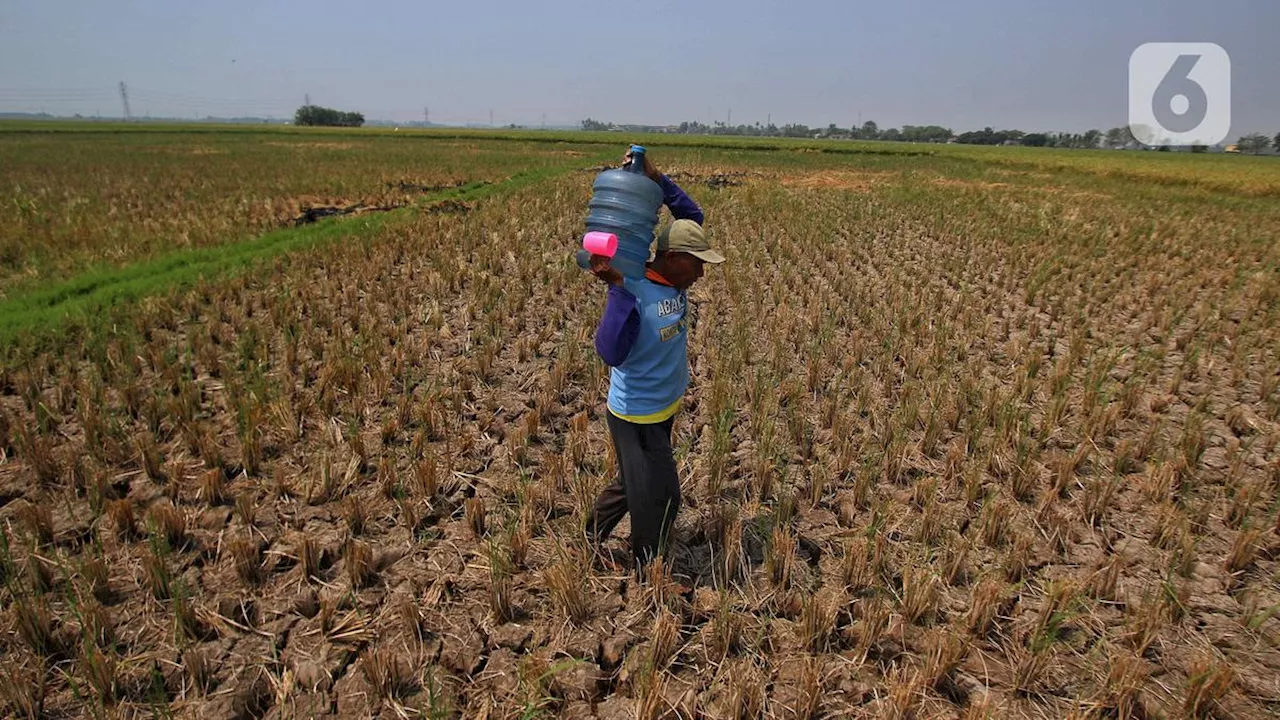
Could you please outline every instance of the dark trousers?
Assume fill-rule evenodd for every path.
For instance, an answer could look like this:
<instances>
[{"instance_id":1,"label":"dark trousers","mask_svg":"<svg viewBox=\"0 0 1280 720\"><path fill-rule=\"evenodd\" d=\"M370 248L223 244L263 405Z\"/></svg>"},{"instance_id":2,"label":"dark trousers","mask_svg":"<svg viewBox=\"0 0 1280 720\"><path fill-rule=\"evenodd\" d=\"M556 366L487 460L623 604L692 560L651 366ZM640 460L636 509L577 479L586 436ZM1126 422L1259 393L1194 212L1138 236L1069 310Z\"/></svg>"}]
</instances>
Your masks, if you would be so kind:
<instances>
[{"instance_id":1,"label":"dark trousers","mask_svg":"<svg viewBox=\"0 0 1280 720\"><path fill-rule=\"evenodd\" d=\"M597 544L602 543L627 512L631 513L631 544L638 568L653 559L664 550L680 504L681 496L671 442L674 417L655 424L639 424L626 421L606 412L607 420L620 474L599 496L587 524L588 537Z\"/></svg>"}]
</instances>

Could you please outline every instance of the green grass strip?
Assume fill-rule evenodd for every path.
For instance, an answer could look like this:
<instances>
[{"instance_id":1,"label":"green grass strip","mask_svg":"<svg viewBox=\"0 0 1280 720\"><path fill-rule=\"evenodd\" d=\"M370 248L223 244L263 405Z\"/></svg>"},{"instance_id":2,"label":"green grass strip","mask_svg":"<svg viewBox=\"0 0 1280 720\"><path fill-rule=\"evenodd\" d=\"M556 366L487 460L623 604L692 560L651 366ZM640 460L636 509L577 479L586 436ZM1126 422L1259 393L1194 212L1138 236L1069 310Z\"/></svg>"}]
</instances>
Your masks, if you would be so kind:
<instances>
[{"instance_id":1,"label":"green grass strip","mask_svg":"<svg viewBox=\"0 0 1280 720\"><path fill-rule=\"evenodd\" d=\"M445 200L477 201L499 193L508 193L568 171L560 166L520 173L500 182L490 183L478 182L424 196L416 205L386 212L347 217L326 218L311 224L272 231L246 241L179 251L122 267L107 267L91 270L68 280L43 287L0 301L0 345L9 345L29 334L39 334L56 329L69 320L88 317L100 310L194 284L199 280L236 273L272 257L316 248L336 240L366 237L389 221Z\"/></svg>"}]
</instances>

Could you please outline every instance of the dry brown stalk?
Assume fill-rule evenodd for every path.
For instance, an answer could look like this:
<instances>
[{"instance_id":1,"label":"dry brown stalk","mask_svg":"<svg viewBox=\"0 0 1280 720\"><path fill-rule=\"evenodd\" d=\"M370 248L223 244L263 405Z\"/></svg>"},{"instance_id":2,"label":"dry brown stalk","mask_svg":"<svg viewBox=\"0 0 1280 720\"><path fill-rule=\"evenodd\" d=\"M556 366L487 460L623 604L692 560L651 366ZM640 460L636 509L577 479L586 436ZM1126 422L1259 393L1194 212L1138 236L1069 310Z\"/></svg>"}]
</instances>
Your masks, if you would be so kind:
<instances>
[{"instance_id":1,"label":"dry brown stalk","mask_svg":"<svg viewBox=\"0 0 1280 720\"><path fill-rule=\"evenodd\" d=\"M43 600L26 597L20 597L14 601L14 622L18 636L37 657L49 658L61 651L54 630L54 615Z\"/></svg>"},{"instance_id":2,"label":"dry brown stalk","mask_svg":"<svg viewBox=\"0 0 1280 720\"><path fill-rule=\"evenodd\" d=\"M153 533L164 539L168 546L174 548L183 547L187 541L187 520L185 515L180 509L166 502L161 502L152 506L148 514L148 523Z\"/></svg>"},{"instance_id":3,"label":"dry brown stalk","mask_svg":"<svg viewBox=\"0 0 1280 720\"><path fill-rule=\"evenodd\" d=\"M54 534L52 510L48 504L25 502L18 510L17 515L32 541L37 546L46 546L52 543L54 539Z\"/></svg>"},{"instance_id":4,"label":"dry brown stalk","mask_svg":"<svg viewBox=\"0 0 1280 720\"><path fill-rule=\"evenodd\" d=\"M1014 540L1005 554L1003 560L1003 566L1007 580L1011 582L1019 582L1025 575L1033 558L1034 542L1032 536L1016 531Z\"/></svg>"},{"instance_id":5,"label":"dry brown stalk","mask_svg":"<svg viewBox=\"0 0 1280 720\"><path fill-rule=\"evenodd\" d=\"M966 506L972 507L977 505L982 501L986 488L982 473L979 469L973 468L965 473L963 479L963 487L965 502Z\"/></svg>"},{"instance_id":6,"label":"dry brown stalk","mask_svg":"<svg viewBox=\"0 0 1280 720\"><path fill-rule=\"evenodd\" d=\"M721 568L723 572L722 580L727 583L735 582L739 577L743 552L742 548L743 534L743 527L740 513L736 512L728 512L729 520L724 524L720 542L721 554Z\"/></svg>"},{"instance_id":7,"label":"dry brown stalk","mask_svg":"<svg viewBox=\"0 0 1280 720\"><path fill-rule=\"evenodd\" d=\"M782 588L789 587L795 555L796 537L783 527L775 527L772 533L770 542L766 549L765 558L766 571L773 585Z\"/></svg>"},{"instance_id":8,"label":"dry brown stalk","mask_svg":"<svg viewBox=\"0 0 1280 720\"><path fill-rule=\"evenodd\" d=\"M949 486L954 484L956 480L962 477L966 455L966 451L963 443L955 442L949 446L946 457L943 477ZM954 432L955 428L953 425L952 429Z\"/></svg>"},{"instance_id":9,"label":"dry brown stalk","mask_svg":"<svg viewBox=\"0 0 1280 720\"><path fill-rule=\"evenodd\" d=\"M271 496L277 499L283 499L297 497L297 493L292 482L288 478L284 467L278 464L273 472L271 488Z\"/></svg>"},{"instance_id":10,"label":"dry brown stalk","mask_svg":"<svg viewBox=\"0 0 1280 720\"><path fill-rule=\"evenodd\" d=\"M730 688L729 717L735 720L751 720L762 717L765 703L764 692L765 686L759 678L759 671L747 661L735 666L731 672L728 687Z\"/></svg>"},{"instance_id":11,"label":"dry brown stalk","mask_svg":"<svg viewBox=\"0 0 1280 720\"><path fill-rule=\"evenodd\" d=\"M1016 692L1023 695L1034 695L1040 692L1044 676L1052 659L1052 652L1048 650L1040 651L1029 651L1020 645L1016 645L1011 648L1009 656L1012 663L1013 677L1013 686Z\"/></svg>"},{"instance_id":12,"label":"dry brown stalk","mask_svg":"<svg viewBox=\"0 0 1280 720\"><path fill-rule=\"evenodd\" d=\"M938 689L962 663L967 654L967 641L951 630L941 630L930 635L926 648L922 679L927 687Z\"/></svg>"},{"instance_id":13,"label":"dry brown stalk","mask_svg":"<svg viewBox=\"0 0 1280 720\"><path fill-rule=\"evenodd\" d=\"M204 649L192 647L182 653L182 659L183 669L191 684L194 694L200 696L209 692L212 688L214 668Z\"/></svg>"},{"instance_id":14,"label":"dry brown stalk","mask_svg":"<svg viewBox=\"0 0 1280 720\"><path fill-rule=\"evenodd\" d=\"M792 708L794 716L797 720L810 720L819 716L822 698L822 669L819 659L810 657L804 659L800 675L797 697L798 702L796 707Z\"/></svg>"},{"instance_id":15,"label":"dry brown stalk","mask_svg":"<svg viewBox=\"0 0 1280 720\"><path fill-rule=\"evenodd\" d=\"M404 698L416 688L417 684L409 664L392 650L383 648L366 652L361 665L362 674L379 699L396 701Z\"/></svg>"},{"instance_id":16,"label":"dry brown stalk","mask_svg":"<svg viewBox=\"0 0 1280 720\"><path fill-rule=\"evenodd\" d=\"M548 568L543 575L544 581L554 600L570 621L580 625L590 618L590 605L581 569L582 565L566 556Z\"/></svg>"},{"instance_id":17,"label":"dry brown stalk","mask_svg":"<svg viewBox=\"0 0 1280 720\"><path fill-rule=\"evenodd\" d=\"M719 596L716 612L712 619L712 649L714 654L721 658L740 650L742 627L742 621L734 609L726 592L722 590Z\"/></svg>"},{"instance_id":18,"label":"dry brown stalk","mask_svg":"<svg viewBox=\"0 0 1280 720\"><path fill-rule=\"evenodd\" d=\"M151 595L158 600L168 599L171 595L170 581L171 577L167 562L163 554L158 554L154 548L148 548L144 553L142 561L144 573L144 580Z\"/></svg>"},{"instance_id":19,"label":"dry brown stalk","mask_svg":"<svg viewBox=\"0 0 1280 720\"><path fill-rule=\"evenodd\" d=\"M901 666L889 673L886 679L887 685L888 703L884 709L885 717L894 720L902 720L915 717L915 712L924 694L925 684L920 670Z\"/></svg>"},{"instance_id":20,"label":"dry brown stalk","mask_svg":"<svg viewBox=\"0 0 1280 720\"><path fill-rule=\"evenodd\" d=\"M81 568L81 574L91 595L101 603L110 598L111 592L108 569L105 561L100 557L91 557L85 561Z\"/></svg>"},{"instance_id":21,"label":"dry brown stalk","mask_svg":"<svg viewBox=\"0 0 1280 720\"><path fill-rule=\"evenodd\" d=\"M1191 718L1205 718L1212 717L1216 705L1231 689L1235 682L1235 673L1229 664L1210 659L1199 661L1189 672L1185 685L1182 707L1185 715Z\"/></svg>"},{"instance_id":22,"label":"dry brown stalk","mask_svg":"<svg viewBox=\"0 0 1280 720\"><path fill-rule=\"evenodd\" d=\"M1189 578L1193 575L1197 561L1197 548L1198 540L1192 532L1184 532L1181 537L1174 551L1174 568L1181 577Z\"/></svg>"},{"instance_id":23,"label":"dry brown stalk","mask_svg":"<svg viewBox=\"0 0 1280 720\"><path fill-rule=\"evenodd\" d=\"M19 455L25 459L35 473L38 484L42 487L49 487L57 483L62 474L62 464L55 453L52 441L47 437L37 432L19 428L15 445Z\"/></svg>"},{"instance_id":24,"label":"dry brown stalk","mask_svg":"<svg viewBox=\"0 0 1280 720\"><path fill-rule=\"evenodd\" d=\"M1253 508L1255 502L1261 492L1261 487L1257 484L1249 482L1243 482L1238 485L1232 496L1232 501L1226 519L1227 527L1238 530L1244 526Z\"/></svg>"},{"instance_id":25,"label":"dry brown stalk","mask_svg":"<svg viewBox=\"0 0 1280 720\"><path fill-rule=\"evenodd\" d=\"M860 603L861 609L861 615L858 626L859 651L865 655L872 648L878 643L888 625L890 610L887 604L879 598L874 598Z\"/></svg>"},{"instance_id":26,"label":"dry brown stalk","mask_svg":"<svg viewBox=\"0 0 1280 720\"><path fill-rule=\"evenodd\" d=\"M1224 562L1227 572L1233 576L1237 576L1251 567L1258 554L1258 542L1262 533L1261 529L1245 529L1238 533L1232 542L1231 548Z\"/></svg>"},{"instance_id":27,"label":"dry brown stalk","mask_svg":"<svg viewBox=\"0 0 1280 720\"><path fill-rule=\"evenodd\" d=\"M1066 497L1074 488L1078 484L1077 475L1080 470L1087 461L1092 452L1093 447L1092 443L1081 443L1071 454L1062 456L1056 468L1053 484L1055 492L1061 497Z\"/></svg>"},{"instance_id":28,"label":"dry brown stalk","mask_svg":"<svg viewBox=\"0 0 1280 720\"><path fill-rule=\"evenodd\" d=\"M124 541L138 537L137 523L133 504L129 499L112 500L107 505L107 512L117 532L118 537Z\"/></svg>"},{"instance_id":29,"label":"dry brown stalk","mask_svg":"<svg viewBox=\"0 0 1280 720\"><path fill-rule=\"evenodd\" d=\"M481 539L484 537L486 528L486 509L484 501L478 497L473 497L466 500L464 504L464 509L467 525L475 539Z\"/></svg>"},{"instance_id":30,"label":"dry brown stalk","mask_svg":"<svg viewBox=\"0 0 1280 720\"><path fill-rule=\"evenodd\" d=\"M911 492L911 503L914 508L921 510L925 509L936 500L938 488L936 478L929 478L913 484Z\"/></svg>"},{"instance_id":31,"label":"dry brown stalk","mask_svg":"<svg viewBox=\"0 0 1280 720\"><path fill-rule=\"evenodd\" d=\"M378 473L378 485L383 499L389 501L399 501L403 496L403 490L394 463L384 461L379 462Z\"/></svg>"},{"instance_id":32,"label":"dry brown stalk","mask_svg":"<svg viewBox=\"0 0 1280 720\"><path fill-rule=\"evenodd\" d=\"M838 600L826 591L821 590L811 594L805 599L800 616L799 631L801 642L810 652L821 653L826 651L834 631L839 604Z\"/></svg>"},{"instance_id":33,"label":"dry brown stalk","mask_svg":"<svg viewBox=\"0 0 1280 720\"><path fill-rule=\"evenodd\" d=\"M142 432L135 438L135 446L138 452L140 463L146 477L156 484L163 484L169 479L163 469L163 462L154 436L149 432Z\"/></svg>"},{"instance_id":34,"label":"dry brown stalk","mask_svg":"<svg viewBox=\"0 0 1280 720\"><path fill-rule=\"evenodd\" d=\"M943 526L943 505L939 502L932 500L926 504L918 529L917 537L919 541L929 546L936 546L941 537Z\"/></svg>"},{"instance_id":35,"label":"dry brown stalk","mask_svg":"<svg viewBox=\"0 0 1280 720\"><path fill-rule=\"evenodd\" d=\"M1182 537L1190 532L1189 522L1185 516L1176 506L1169 502L1165 502L1156 509L1155 516L1155 534L1151 541L1155 547L1168 550L1178 546Z\"/></svg>"},{"instance_id":36,"label":"dry brown stalk","mask_svg":"<svg viewBox=\"0 0 1280 720\"><path fill-rule=\"evenodd\" d=\"M995 577L986 576L973 589L969 608L966 618L967 629L976 636L984 636L989 633L998 614L1004 594L1004 584Z\"/></svg>"},{"instance_id":37,"label":"dry brown stalk","mask_svg":"<svg viewBox=\"0 0 1280 720\"><path fill-rule=\"evenodd\" d=\"M849 593L856 595L871 585L874 574L868 559L868 544L865 538L859 537L846 543L841 568L841 579Z\"/></svg>"},{"instance_id":38,"label":"dry brown stalk","mask_svg":"<svg viewBox=\"0 0 1280 720\"><path fill-rule=\"evenodd\" d=\"M357 537L363 534L369 517L368 509L362 497L356 493L345 498L343 502L343 513L349 530L352 537Z\"/></svg>"},{"instance_id":39,"label":"dry brown stalk","mask_svg":"<svg viewBox=\"0 0 1280 720\"><path fill-rule=\"evenodd\" d=\"M301 538L296 545L296 551L302 570L303 579L309 582L320 580L322 551L310 535L302 534Z\"/></svg>"},{"instance_id":40,"label":"dry brown stalk","mask_svg":"<svg viewBox=\"0 0 1280 720\"><path fill-rule=\"evenodd\" d=\"M91 644L84 644L77 664L79 672L102 706L111 706L115 704L119 692L117 671L118 667L115 659L109 651L104 651Z\"/></svg>"},{"instance_id":41,"label":"dry brown stalk","mask_svg":"<svg viewBox=\"0 0 1280 720\"><path fill-rule=\"evenodd\" d=\"M663 609L658 612L654 621L650 642L651 653L650 657L652 668L659 672L665 670L675 656L680 639L680 622L676 615L669 610Z\"/></svg>"},{"instance_id":42,"label":"dry brown stalk","mask_svg":"<svg viewBox=\"0 0 1280 720\"><path fill-rule=\"evenodd\" d=\"M511 622L515 617L511 599L512 579L506 572L495 569L490 572L489 599L490 609L496 621L500 623Z\"/></svg>"},{"instance_id":43,"label":"dry brown stalk","mask_svg":"<svg viewBox=\"0 0 1280 720\"><path fill-rule=\"evenodd\" d=\"M204 472L199 476L198 483L199 496L211 506L223 504L227 500L225 477L221 470L215 468Z\"/></svg>"},{"instance_id":44,"label":"dry brown stalk","mask_svg":"<svg viewBox=\"0 0 1280 720\"><path fill-rule=\"evenodd\" d=\"M258 500L255 492L247 490L237 495L235 501L235 510L243 525L247 528L252 528L256 521L258 509Z\"/></svg>"},{"instance_id":45,"label":"dry brown stalk","mask_svg":"<svg viewBox=\"0 0 1280 720\"><path fill-rule=\"evenodd\" d=\"M1137 445L1131 438L1123 438L1118 442L1113 454L1113 472L1117 475L1123 476L1138 471Z\"/></svg>"},{"instance_id":46,"label":"dry brown stalk","mask_svg":"<svg viewBox=\"0 0 1280 720\"><path fill-rule=\"evenodd\" d=\"M1098 478L1087 484L1081 500L1082 518L1090 525L1096 527L1102 527L1109 517L1115 495L1119 488L1121 481L1118 477L1110 475Z\"/></svg>"},{"instance_id":47,"label":"dry brown stalk","mask_svg":"<svg viewBox=\"0 0 1280 720\"><path fill-rule=\"evenodd\" d=\"M911 624L925 619L933 614L939 601L940 593L938 578L925 568L909 567L904 571L901 602L904 619Z\"/></svg>"},{"instance_id":48,"label":"dry brown stalk","mask_svg":"<svg viewBox=\"0 0 1280 720\"><path fill-rule=\"evenodd\" d=\"M371 546L364 541L352 539L347 542L344 560L345 570L352 587L358 589L366 587L372 584L376 578L377 571Z\"/></svg>"},{"instance_id":49,"label":"dry brown stalk","mask_svg":"<svg viewBox=\"0 0 1280 720\"><path fill-rule=\"evenodd\" d=\"M990 547L1002 547L1006 541L1012 513L1009 503L1000 498L996 498L987 502L983 509L980 522L981 531L983 542Z\"/></svg>"},{"instance_id":50,"label":"dry brown stalk","mask_svg":"<svg viewBox=\"0 0 1280 720\"><path fill-rule=\"evenodd\" d=\"M263 579L263 564L262 549L256 540L241 538L231 540L227 547L234 564L237 575L246 585L255 586L261 583Z\"/></svg>"},{"instance_id":51,"label":"dry brown stalk","mask_svg":"<svg viewBox=\"0 0 1280 720\"><path fill-rule=\"evenodd\" d=\"M955 536L945 550L943 569L943 578L950 586L958 586L968 582L968 558L973 546L972 542L962 536Z\"/></svg>"},{"instance_id":52,"label":"dry brown stalk","mask_svg":"<svg viewBox=\"0 0 1280 720\"><path fill-rule=\"evenodd\" d=\"M993 707L995 704L990 695L984 694L974 701L970 702L961 716L962 720L992 720L997 717L996 711Z\"/></svg>"},{"instance_id":53,"label":"dry brown stalk","mask_svg":"<svg viewBox=\"0 0 1280 720\"><path fill-rule=\"evenodd\" d=\"M402 629L409 638L420 643L427 638L426 620L416 599L412 595L404 594L399 596L396 605L396 611L399 616Z\"/></svg>"},{"instance_id":54,"label":"dry brown stalk","mask_svg":"<svg viewBox=\"0 0 1280 720\"><path fill-rule=\"evenodd\" d=\"M640 681L640 690L636 706L636 720L658 720L663 717L666 702L665 698L667 683L666 675L653 668L649 668L647 677Z\"/></svg>"},{"instance_id":55,"label":"dry brown stalk","mask_svg":"<svg viewBox=\"0 0 1280 720\"><path fill-rule=\"evenodd\" d=\"M1096 568L1090 576L1088 583L1089 595L1096 599L1109 602L1117 600L1116 587L1120 573L1124 566L1124 559L1120 553L1113 553Z\"/></svg>"},{"instance_id":56,"label":"dry brown stalk","mask_svg":"<svg viewBox=\"0 0 1280 720\"><path fill-rule=\"evenodd\" d=\"M1151 673L1142 659L1137 655L1114 650L1109 658L1107 676L1104 685L1094 702L1100 707L1112 713L1114 717L1126 719L1145 716L1141 695L1141 691Z\"/></svg>"},{"instance_id":57,"label":"dry brown stalk","mask_svg":"<svg viewBox=\"0 0 1280 720\"><path fill-rule=\"evenodd\" d=\"M200 619L190 597L187 594L185 589L178 583L173 594L172 607L177 631L185 638L198 641L204 640L209 633L209 629Z\"/></svg>"},{"instance_id":58,"label":"dry brown stalk","mask_svg":"<svg viewBox=\"0 0 1280 720\"><path fill-rule=\"evenodd\" d=\"M211 469L220 471L225 466L226 462L213 427L207 422L198 422L195 431L196 449L205 466Z\"/></svg>"}]
</instances>

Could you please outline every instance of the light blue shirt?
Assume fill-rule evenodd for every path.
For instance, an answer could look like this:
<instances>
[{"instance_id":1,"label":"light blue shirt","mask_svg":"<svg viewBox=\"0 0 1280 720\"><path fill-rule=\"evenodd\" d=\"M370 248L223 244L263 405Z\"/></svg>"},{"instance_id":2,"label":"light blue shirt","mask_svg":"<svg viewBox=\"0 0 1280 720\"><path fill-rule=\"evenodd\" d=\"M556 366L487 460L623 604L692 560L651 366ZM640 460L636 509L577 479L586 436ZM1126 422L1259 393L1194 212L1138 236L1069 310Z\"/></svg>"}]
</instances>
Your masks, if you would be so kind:
<instances>
[{"instance_id":1,"label":"light blue shirt","mask_svg":"<svg viewBox=\"0 0 1280 720\"><path fill-rule=\"evenodd\" d=\"M666 413L680 400L687 388L689 380L687 353L688 327L688 301L686 292L645 279L626 278L623 288L636 298L635 310L640 320L635 340L622 363L612 368L607 405L614 414L626 418L642 418Z\"/></svg>"}]
</instances>

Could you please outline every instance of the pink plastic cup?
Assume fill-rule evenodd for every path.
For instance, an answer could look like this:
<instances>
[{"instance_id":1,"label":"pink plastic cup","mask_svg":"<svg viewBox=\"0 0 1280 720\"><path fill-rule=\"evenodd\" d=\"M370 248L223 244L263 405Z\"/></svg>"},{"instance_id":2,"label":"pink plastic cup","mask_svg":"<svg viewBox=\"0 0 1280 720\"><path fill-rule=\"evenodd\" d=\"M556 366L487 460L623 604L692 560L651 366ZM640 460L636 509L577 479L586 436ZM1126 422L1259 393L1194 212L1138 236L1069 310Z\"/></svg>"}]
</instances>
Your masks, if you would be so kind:
<instances>
[{"instance_id":1,"label":"pink plastic cup","mask_svg":"<svg viewBox=\"0 0 1280 720\"><path fill-rule=\"evenodd\" d=\"M615 254L617 249L618 240L615 234L599 231L593 231L585 234L583 238L583 246L589 253L612 258Z\"/></svg>"}]
</instances>

